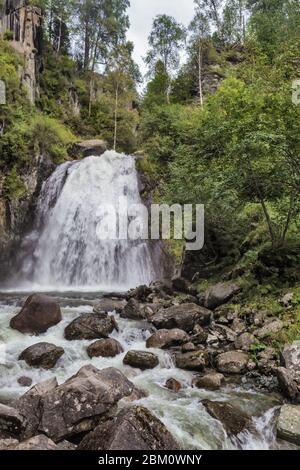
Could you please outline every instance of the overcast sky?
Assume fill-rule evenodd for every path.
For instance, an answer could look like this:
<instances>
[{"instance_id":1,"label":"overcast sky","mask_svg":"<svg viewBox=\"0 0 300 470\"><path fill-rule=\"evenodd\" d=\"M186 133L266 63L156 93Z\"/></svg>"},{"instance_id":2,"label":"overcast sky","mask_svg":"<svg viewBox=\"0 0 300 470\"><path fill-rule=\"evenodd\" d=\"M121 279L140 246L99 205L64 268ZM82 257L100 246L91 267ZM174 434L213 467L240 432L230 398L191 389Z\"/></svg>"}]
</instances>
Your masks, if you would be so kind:
<instances>
[{"instance_id":1,"label":"overcast sky","mask_svg":"<svg viewBox=\"0 0 300 470\"><path fill-rule=\"evenodd\" d=\"M131 6L129 11L131 26L128 35L128 39L132 41L135 45L134 58L140 67L142 73L144 74L146 71L145 65L142 58L146 55L147 47L147 40L152 27L154 17L159 14L167 14L173 16L178 21L182 23L186 26L189 24L193 16L194 8L193 0L131 0Z\"/></svg>"}]
</instances>

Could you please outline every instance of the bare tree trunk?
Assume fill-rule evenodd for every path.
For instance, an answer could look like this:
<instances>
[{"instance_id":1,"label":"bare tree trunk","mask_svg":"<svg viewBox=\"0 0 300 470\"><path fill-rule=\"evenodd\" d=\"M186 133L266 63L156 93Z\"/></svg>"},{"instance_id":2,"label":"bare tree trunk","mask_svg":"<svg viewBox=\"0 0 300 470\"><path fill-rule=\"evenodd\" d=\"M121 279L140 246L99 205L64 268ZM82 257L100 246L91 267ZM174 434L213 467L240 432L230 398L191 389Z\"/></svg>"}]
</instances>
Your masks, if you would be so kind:
<instances>
[{"instance_id":1,"label":"bare tree trunk","mask_svg":"<svg viewBox=\"0 0 300 470\"><path fill-rule=\"evenodd\" d=\"M61 48L62 32L62 21L59 17L58 19L59 23L59 33L57 47L56 53L59 54Z\"/></svg>"},{"instance_id":2,"label":"bare tree trunk","mask_svg":"<svg viewBox=\"0 0 300 470\"><path fill-rule=\"evenodd\" d=\"M88 23L86 23L85 28L84 50L84 69L87 70L89 69L90 57L90 39Z\"/></svg>"},{"instance_id":3,"label":"bare tree trunk","mask_svg":"<svg viewBox=\"0 0 300 470\"><path fill-rule=\"evenodd\" d=\"M114 151L116 151L117 143L117 133L118 129L117 126L118 112L118 108L119 90L119 83L117 82L115 97L115 103L114 122Z\"/></svg>"}]
</instances>

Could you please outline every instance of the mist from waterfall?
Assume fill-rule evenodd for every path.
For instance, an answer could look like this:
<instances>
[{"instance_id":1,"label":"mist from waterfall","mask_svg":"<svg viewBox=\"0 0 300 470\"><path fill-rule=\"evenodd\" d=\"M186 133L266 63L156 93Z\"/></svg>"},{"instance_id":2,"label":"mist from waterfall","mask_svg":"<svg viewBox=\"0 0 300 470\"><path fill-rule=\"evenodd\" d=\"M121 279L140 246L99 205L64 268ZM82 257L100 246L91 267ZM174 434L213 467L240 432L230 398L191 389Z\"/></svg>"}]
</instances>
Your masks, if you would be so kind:
<instances>
[{"instance_id":1,"label":"mist from waterfall","mask_svg":"<svg viewBox=\"0 0 300 470\"><path fill-rule=\"evenodd\" d=\"M151 282L155 277L155 268L148 242L143 240L100 240L97 236L97 225L99 221L99 205L110 204L117 209L120 197L126 197L128 205L138 204L142 203L139 191L137 174L134 157L107 150L101 157L88 157L80 161L65 163L59 166L43 185L37 206L35 228L26 238L22 247L35 246L31 253L27 253L23 260L21 274L22 281L49 289L68 289L72 288L97 289L126 289L141 284Z\"/></svg>"}]
</instances>

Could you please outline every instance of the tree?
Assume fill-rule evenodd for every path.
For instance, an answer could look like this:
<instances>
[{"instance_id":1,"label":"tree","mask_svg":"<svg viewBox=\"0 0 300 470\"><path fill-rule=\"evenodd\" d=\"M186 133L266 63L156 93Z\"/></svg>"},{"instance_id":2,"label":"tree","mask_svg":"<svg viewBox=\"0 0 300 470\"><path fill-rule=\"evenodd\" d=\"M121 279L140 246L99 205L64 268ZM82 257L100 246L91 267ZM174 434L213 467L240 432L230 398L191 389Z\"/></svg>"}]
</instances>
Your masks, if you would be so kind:
<instances>
[{"instance_id":1,"label":"tree","mask_svg":"<svg viewBox=\"0 0 300 470\"><path fill-rule=\"evenodd\" d=\"M172 17L165 15L158 15L154 20L152 30L148 39L150 49L145 60L149 67L150 73L154 72L157 61L161 60L163 64L164 69L170 80L171 75L173 70L178 67L180 60L180 55L179 53L185 42L186 34L185 28ZM166 92L167 101L169 102L170 90L170 82Z\"/></svg>"}]
</instances>

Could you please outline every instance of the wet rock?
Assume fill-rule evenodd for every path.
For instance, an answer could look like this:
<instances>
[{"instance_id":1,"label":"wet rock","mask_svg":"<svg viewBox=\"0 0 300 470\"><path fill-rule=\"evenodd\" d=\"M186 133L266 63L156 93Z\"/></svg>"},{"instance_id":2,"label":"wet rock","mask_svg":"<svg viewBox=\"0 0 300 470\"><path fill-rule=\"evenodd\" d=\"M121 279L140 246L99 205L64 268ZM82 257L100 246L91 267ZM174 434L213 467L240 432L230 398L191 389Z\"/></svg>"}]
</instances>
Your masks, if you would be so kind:
<instances>
[{"instance_id":1,"label":"wet rock","mask_svg":"<svg viewBox=\"0 0 300 470\"><path fill-rule=\"evenodd\" d=\"M203 371L208 364L208 355L206 351L193 351L195 352L191 352L182 354L180 353L176 355L175 360L176 366L181 369L193 371Z\"/></svg>"},{"instance_id":2,"label":"wet rock","mask_svg":"<svg viewBox=\"0 0 300 470\"><path fill-rule=\"evenodd\" d=\"M293 373L294 378L300 383L300 341L296 341L291 345L285 345L281 355L281 362L283 366Z\"/></svg>"},{"instance_id":3,"label":"wet rock","mask_svg":"<svg viewBox=\"0 0 300 470\"><path fill-rule=\"evenodd\" d=\"M234 284L229 285L227 284L220 283L211 287L205 292L204 301L204 306L209 309L213 310L222 305L226 303L230 300L237 294L241 291L240 287Z\"/></svg>"},{"instance_id":4,"label":"wet rock","mask_svg":"<svg viewBox=\"0 0 300 470\"><path fill-rule=\"evenodd\" d=\"M233 435L237 435L247 428L251 427L251 417L244 412L238 408L229 403L206 400L204 400L201 402L209 414L214 418L222 423L227 433Z\"/></svg>"},{"instance_id":5,"label":"wet rock","mask_svg":"<svg viewBox=\"0 0 300 470\"><path fill-rule=\"evenodd\" d=\"M279 332L283 329L284 325L282 321L278 319L270 322L265 325L260 329L255 331L254 334L257 338L261 340L271 336Z\"/></svg>"},{"instance_id":6,"label":"wet rock","mask_svg":"<svg viewBox=\"0 0 300 470\"><path fill-rule=\"evenodd\" d=\"M147 348L161 348L163 349L181 345L189 340L189 337L185 331L174 328L176 329L169 330L165 329L156 331L147 341L146 344Z\"/></svg>"},{"instance_id":7,"label":"wet rock","mask_svg":"<svg viewBox=\"0 0 300 470\"><path fill-rule=\"evenodd\" d=\"M219 390L225 381L225 378L223 374L212 372L213 373L209 373L202 376L196 377L193 381L193 385L200 389L204 389L213 391L215 390Z\"/></svg>"},{"instance_id":8,"label":"wet rock","mask_svg":"<svg viewBox=\"0 0 300 470\"><path fill-rule=\"evenodd\" d=\"M145 285L141 285L136 288L129 291L127 295L127 299L128 301L133 298L140 302L147 302L147 300L148 296L152 294L153 292L151 287Z\"/></svg>"},{"instance_id":9,"label":"wet rock","mask_svg":"<svg viewBox=\"0 0 300 470\"><path fill-rule=\"evenodd\" d=\"M25 425L24 420L20 413L14 408L4 405L0 404L0 438L3 439L15 438L19 438L23 431L24 425Z\"/></svg>"},{"instance_id":10,"label":"wet rock","mask_svg":"<svg viewBox=\"0 0 300 470\"><path fill-rule=\"evenodd\" d=\"M235 348L239 350L247 351L247 352L251 350L251 348L257 341L255 337L252 334L248 333L244 333L240 335L239 335L235 341Z\"/></svg>"},{"instance_id":11,"label":"wet rock","mask_svg":"<svg viewBox=\"0 0 300 470\"><path fill-rule=\"evenodd\" d=\"M280 367L276 369L276 375L279 383L279 387L283 395L290 400L295 403L300 403L300 391L294 379L294 377L292 371L282 367Z\"/></svg>"},{"instance_id":12,"label":"wet rock","mask_svg":"<svg viewBox=\"0 0 300 470\"><path fill-rule=\"evenodd\" d=\"M145 319L145 314L143 310L142 306L135 298L131 298L123 310L121 314L121 317L133 320L141 320Z\"/></svg>"},{"instance_id":13,"label":"wet rock","mask_svg":"<svg viewBox=\"0 0 300 470\"><path fill-rule=\"evenodd\" d=\"M107 149L107 143L103 140L97 139L94 139L90 140L82 141L74 146L74 155L78 157L99 156L101 156Z\"/></svg>"},{"instance_id":14,"label":"wet rock","mask_svg":"<svg viewBox=\"0 0 300 470\"><path fill-rule=\"evenodd\" d=\"M220 354L216 359L216 362L218 371L222 373L233 374L240 374L246 372L249 359L249 355L244 352L234 351L231 351Z\"/></svg>"},{"instance_id":15,"label":"wet rock","mask_svg":"<svg viewBox=\"0 0 300 470\"><path fill-rule=\"evenodd\" d=\"M159 365L159 361L158 357L154 354L149 352L141 351L135 351L133 350L128 352L124 358L123 363L132 367L142 369L140 370L152 369Z\"/></svg>"},{"instance_id":16,"label":"wet rock","mask_svg":"<svg viewBox=\"0 0 300 470\"><path fill-rule=\"evenodd\" d=\"M115 323L115 319L111 316L102 313L84 314L79 317L66 327L65 332L65 338L70 341L75 340L91 340L96 339L107 338L111 332L112 333L116 326Z\"/></svg>"},{"instance_id":17,"label":"wet rock","mask_svg":"<svg viewBox=\"0 0 300 470\"><path fill-rule=\"evenodd\" d=\"M32 384L32 379L28 377L24 376L23 376L18 379L19 386L20 384L23 387L30 387Z\"/></svg>"},{"instance_id":18,"label":"wet rock","mask_svg":"<svg viewBox=\"0 0 300 470\"><path fill-rule=\"evenodd\" d=\"M123 310L126 304L125 302L121 300L117 300L106 298L104 298L99 301L93 308L94 313L110 313L115 312L119 314L122 313Z\"/></svg>"},{"instance_id":19,"label":"wet rock","mask_svg":"<svg viewBox=\"0 0 300 470\"><path fill-rule=\"evenodd\" d=\"M22 352L19 357L19 360L23 360L30 366L35 368L52 369L64 353L64 349L49 343L38 343L31 346Z\"/></svg>"},{"instance_id":20,"label":"wet rock","mask_svg":"<svg viewBox=\"0 0 300 470\"><path fill-rule=\"evenodd\" d=\"M184 344L181 349L182 353L185 353L195 351L197 350L197 348L194 343L190 342L189 342L185 344Z\"/></svg>"},{"instance_id":21,"label":"wet rock","mask_svg":"<svg viewBox=\"0 0 300 470\"><path fill-rule=\"evenodd\" d=\"M210 322L212 313L208 310L202 307L195 304L180 304L182 305L175 306L165 309L160 310L152 319L151 321L157 329L168 329L179 328L189 333L193 331L194 327L198 324L202 326L207 326Z\"/></svg>"},{"instance_id":22,"label":"wet rock","mask_svg":"<svg viewBox=\"0 0 300 470\"><path fill-rule=\"evenodd\" d=\"M169 389L170 390L175 392L179 392L182 388L182 384L180 382L173 378L171 378L166 381L165 388Z\"/></svg>"},{"instance_id":23,"label":"wet rock","mask_svg":"<svg viewBox=\"0 0 300 470\"><path fill-rule=\"evenodd\" d=\"M277 433L278 437L289 442L291 442L297 445L300 445L300 406L290 405L284 405L281 409L277 424Z\"/></svg>"},{"instance_id":24,"label":"wet rock","mask_svg":"<svg viewBox=\"0 0 300 470\"><path fill-rule=\"evenodd\" d=\"M15 329L23 333L35 334L37 335L46 332L50 327L54 326L60 322L62 318L60 308L57 302L52 298L48 296L39 294L29 296L19 314L12 318L10 324L11 328Z\"/></svg>"},{"instance_id":25,"label":"wet rock","mask_svg":"<svg viewBox=\"0 0 300 470\"><path fill-rule=\"evenodd\" d=\"M112 450L129 451L134 450L153 451L176 450L180 449L178 444L162 422L153 415L150 411L143 407L135 406L135 407L122 409L115 419L106 422L102 424L84 438L77 449L82 450L91 450L95 451L106 450Z\"/></svg>"},{"instance_id":26,"label":"wet rock","mask_svg":"<svg viewBox=\"0 0 300 470\"><path fill-rule=\"evenodd\" d=\"M89 431L99 424L100 420L114 410L118 401L132 393L134 386L121 372L113 368L99 370L91 365L80 368L78 373L61 385L57 386L49 381L36 386L16 401L15 405L21 415L26 418L27 424L23 438L29 438L39 433L46 435L55 442Z\"/></svg>"},{"instance_id":27,"label":"wet rock","mask_svg":"<svg viewBox=\"0 0 300 470\"><path fill-rule=\"evenodd\" d=\"M148 392L136 386L134 386L134 388L132 392L129 396L124 398L123 401L127 402L131 402L138 401L149 396Z\"/></svg>"},{"instance_id":28,"label":"wet rock","mask_svg":"<svg viewBox=\"0 0 300 470\"><path fill-rule=\"evenodd\" d=\"M124 351L121 345L117 340L110 338L106 339L103 339L99 340L87 347L87 352L90 358L97 357L114 357L120 354Z\"/></svg>"}]
</instances>

